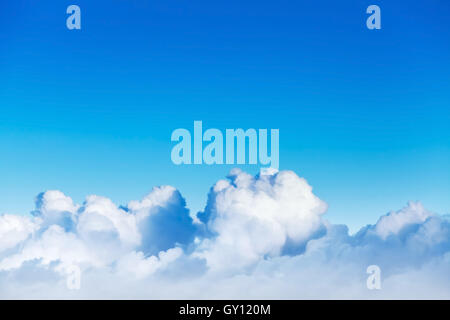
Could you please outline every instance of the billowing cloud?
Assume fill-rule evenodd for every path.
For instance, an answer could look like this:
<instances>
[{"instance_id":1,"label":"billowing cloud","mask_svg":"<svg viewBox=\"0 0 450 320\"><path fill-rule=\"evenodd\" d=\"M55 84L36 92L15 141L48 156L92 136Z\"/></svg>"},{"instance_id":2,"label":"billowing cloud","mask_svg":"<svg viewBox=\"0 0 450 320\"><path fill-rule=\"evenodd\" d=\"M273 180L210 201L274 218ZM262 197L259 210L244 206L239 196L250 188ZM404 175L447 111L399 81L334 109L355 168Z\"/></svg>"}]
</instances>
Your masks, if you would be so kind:
<instances>
[{"instance_id":1,"label":"billowing cloud","mask_svg":"<svg viewBox=\"0 0 450 320\"><path fill-rule=\"evenodd\" d=\"M0 253L7 249L13 248L14 247L28 238L32 233L38 229L39 224L26 217L14 215L6 214L0 216Z\"/></svg>"},{"instance_id":2,"label":"billowing cloud","mask_svg":"<svg viewBox=\"0 0 450 320\"><path fill-rule=\"evenodd\" d=\"M156 187L145 197L140 201L132 201L128 204L127 209L136 219L137 226L142 237L141 245L140 249L147 253L157 254L161 250L167 250L177 245L186 245L193 241L197 228L193 223L193 221L189 214L189 210L186 207L186 203L179 191L170 186L165 186L161 187Z\"/></svg>"},{"instance_id":3,"label":"billowing cloud","mask_svg":"<svg viewBox=\"0 0 450 320\"><path fill-rule=\"evenodd\" d=\"M322 226L321 215L326 211L327 205L312 193L312 189L304 179L298 177L295 173L288 171L272 174L264 174L254 177L239 170L233 170L229 176L229 181L221 180L214 185L210 192L206 210L199 215L211 236L203 241L199 246L198 256L205 258L209 267L217 269L241 268L252 264L265 257L276 257L283 253L283 249L287 250L288 246L295 247L302 247Z\"/></svg>"},{"instance_id":4,"label":"billowing cloud","mask_svg":"<svg viewBox=\"0 0 450 320\"><path fill-rule=\"evenodd\" d=\"M93 195L87 197L83 204L74 204L71 198L59 191L49 191L39 194L36 199L36 207L31 216L0 215L0 298L202 298L446 298L450 298L450 223L449 218L427 211L420 202L411 202L401 209L382 216L375 224L366 226L352 236L345 225L335 225L324 219L327 205L315 195L306 180L289 171L269 171L253 176L236 169L224 180L220 180L211 188L205 209L197 214L198 221L194 222L179 191L169 186L156 187L141 200L120 207L110 199ZM366 286L368 265L377 265L381 269L382 290L369 290ZM81 286L79 290L69 290L66 279L76 267L81 271Z\"/></svg>"}]
</instances>

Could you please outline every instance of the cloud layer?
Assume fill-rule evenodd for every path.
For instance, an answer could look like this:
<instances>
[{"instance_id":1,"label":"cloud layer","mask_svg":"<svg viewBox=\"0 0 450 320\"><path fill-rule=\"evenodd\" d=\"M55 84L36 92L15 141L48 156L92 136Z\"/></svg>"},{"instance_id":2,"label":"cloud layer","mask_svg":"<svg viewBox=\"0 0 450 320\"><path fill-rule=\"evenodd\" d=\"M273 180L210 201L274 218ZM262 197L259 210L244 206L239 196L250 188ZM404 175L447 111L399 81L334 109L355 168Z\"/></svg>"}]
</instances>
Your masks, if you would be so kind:
<instances>
[{"instance_id":1,"label":"cloud layer","mask_svg":"<svg viewBox=\"0 0 450 320\"><path fill-rule=\"evenodd\" d=\"M265 172L254 177L235 168L225 180L220 180L211 188L205 210L197 214L197 219L192 219L181 194L171 186L156 187L140 201L133 201L125 206L118 206L109 199L94 195L88 196L83 204L74 204L72 199L59 191L47 191L36 196L35 209L30 216L0 215L0 298L185 298L198 299L221 298L289 298L293 299L312 298L374 298L378 299L393 298L450 298L450 221L445 217L429 212L420 203L410 202L405 208L385 214L373 225L366 226L352 236L345 225L333 225L323 218L328 206L315 195L306 180L289 171ZM382 290L369 290L366 286L368 265L378 265L381 270ZM73 276L74 267L81 271L81 284L79 289L70 289L68 283Z\"/></svg>"}]
</instances>

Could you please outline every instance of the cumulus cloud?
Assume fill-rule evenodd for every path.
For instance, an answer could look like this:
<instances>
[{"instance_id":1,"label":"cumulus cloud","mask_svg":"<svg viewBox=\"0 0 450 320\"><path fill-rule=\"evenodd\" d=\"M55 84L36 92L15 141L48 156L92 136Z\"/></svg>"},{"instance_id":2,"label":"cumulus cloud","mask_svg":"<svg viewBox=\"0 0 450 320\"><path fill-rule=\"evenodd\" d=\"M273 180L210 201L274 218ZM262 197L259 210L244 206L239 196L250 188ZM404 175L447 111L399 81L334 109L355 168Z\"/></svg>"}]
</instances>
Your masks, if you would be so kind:
<instances>
[{"instance_id":1,"label":"cumulus cloud","mask_svg":"<svg viewBox=\"0 0 450 320\"><path fill-rule=\"evenodd\" d=\"M147 253L157 254L161 250L167 250L177 245L185 245L191 243L198 228L193 223L193 221L186 206L186 202L178 190L170 186L164 186L162 187L156 187L145 197L140 201L132 201L128 204L127 209L136 219L137 226L142 237L141 245L140 249Z\"/></svg>"},{"instance_id":2,"label":"cumulus cloud","mask_svg":"<svg viewBox=\"0 0 450 320\"><path fill-rule=\"evenodd\" d=\"M70 229L73 227L75 218L74 215L78 208L78 207L74 205L72 199L63 194L61 191L55 190L45 192L41 193L36 197L35 203L36 209L30 213L37 217L41 217L44 221L47 226L54 224L62 226L66 229Z\"/></svg>"},{"instance_id":3,"label":"cumulus cloud","mask_svg":"<svg viewBox=\"0 0 450 320\"><path fill-rule=\"evenodd\" d=\"M128 207L119 207L108 198L92 195L87 197L83 204L75 206L71 198L58 191L49 191L39 194L36 199L36 208L32 213L32 217L24 217L9 215L0 215L0 248L5 249L17 247L15 251L9 252L0 261L0 271L8 271L17 269L28 263L34 263L38 267L48 267L55 266L55 270L62 270L74 264L85 269L106 267L117 264L123 269L123 264L131 259L136 264L128 264L131 272L141 273L143 268L149 273L166 265L169 257L176 257L173 252L180 252L178 246L183 246L190 229L192 236L196 229L192 225L189 212L185 207L185 202L177 190L171 187L160 187L155 189L140 202L132 202ZM160 228L173 226L182 223L188 224L181 236ZM148 245L143 241L150 239L164 239L164 241L154 241ZM164 218L156 218L161 224L152 225L152 219L160 216ZM149 256L154 250L158 256Z\"/></svg>"},{"instance_id":4,"label":"cumulus cloud","mask_svg":"<svg viewBox=\"0 0 450 320\"><path fill-rule=\"evenodd\" d=\"M189 298L193 299L224 298L450 298L450 223L449 218L427 211L420 202L410 202L403 208L380 217L375 224L366 226L352 236L345 225L334 225L325 219L327 204L317 197L306 180L289 171L265 171L255 177L236 169L224 180L220 180L211 188L205 209L197 214L198 221L193 221L182 195L172 186L156 187L142 199L120 207L108 198L91 195L81 204L74 204L71 198L59 191L49 191L39 194L36 199L36 207L31 216L0 215L0 298ZM366 288L367 266L376 264L382 269L382 290L371 291ZM80 270L82 277L80 290L69 290L65 280L75 265Z\"/></svg>"},{"instance_id":5,"label":"cumulus cloud","mask_svg":"<svg viewBox=\"0 0 450 320\"><path fill-rule=\"evenodd\" d=\"M133 251L120 258L118 261L117 269L119 274L125 275L131 274L140 279L148 276L154 273L158 270L163 269L176 260L182 255L182 250L179 248L173 248L166 251L162 251L156 256L151 256L146 258L142 252L137 252Z\"/></svg>"},{"instance_id":6,"label":"cumulus cloud","mask_svg":"<svg viewBox=\"0 0 450 320\"><path fill-rule=\"evenodd\" d=\"M287 245L302 247L322 226L321 216L326 210L327 205L312 193L312 189L304 179L298 177L295 173L288 171L272 174L264 174L254 177L239 170L233 170L229 176L229 181L221 180L214 185L210 192L208 203L204 212L200 213L200 218L206 225L207 230L212 233L212 237L204 240L199 246L198 256L206 259L208 266L215 269L241 268L252 264L265 257L279 256Z\"/></svg>"},{"instance_id":7,"label":"cumulus cloud","mask_svg":"<svg viewBox=\"0 0 450 320\"><path fill-rule=\"evenodd\" d=\"M7 249L13 248L14 247L28 238L33 232L37 230L39 224L26 217L14 215L5 214L0 216L0 253Z\"/></svg>"},{"instance_id":8,"label":"cumulus cloud","mask_svg":"<svg viewBox=\"0 0 450 320\"><path fill-rule=\"evenodd\" d=\"M409 202L408 206L399 211L395 212L391 212L384 216L382 216L376 224L374 230L379 236L385 239L390 235L397 235L406 227L416 224L420 224L427 220L432 214L423 207L421 203Z\"/></svg>"}]
</instances>

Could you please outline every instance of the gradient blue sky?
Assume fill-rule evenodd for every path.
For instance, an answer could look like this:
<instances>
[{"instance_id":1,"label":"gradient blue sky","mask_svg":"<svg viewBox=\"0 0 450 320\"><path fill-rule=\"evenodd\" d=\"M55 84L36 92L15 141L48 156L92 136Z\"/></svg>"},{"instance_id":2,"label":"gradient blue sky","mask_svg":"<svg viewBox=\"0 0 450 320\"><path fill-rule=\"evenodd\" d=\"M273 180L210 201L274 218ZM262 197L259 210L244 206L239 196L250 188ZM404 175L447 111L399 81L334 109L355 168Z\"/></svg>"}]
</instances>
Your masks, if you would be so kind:
<instances>
[{"instance_id":1,"label":"gradient blue sky","mask_svg":"<svg viewBox=\"0 0 450 320\"><path fill-rule=\"evenodd\" d=\"M141 198L155 185L168 184L178 187L193 211L202 210L211 184L226 175L233 166L176 166L170 161L171 131L181 127L192 130L193 120L202 120L205 128L280 128L280 169L289 169L306 178L318 196L329 204L328 219L335 223L346 223L354 230L392 209L399 209L409 200L420 200L430 210L444 214L450 211L450 3L445 0L415 1L353 0L331 1L150 1L145 0L97 1L47 1L15 0L0 3L0 213L28 213L33 207L33 196L44 190L59 189L80 203L88 193L108 196L118 204ZM80 5L82 12L82 31L66 29L66 7L71 4ZM365 9L371 4L380 5L382 12L382 30L367 30ZM253 174L259 170L254 166L242 166Z\"/></svg>"}]
</instances>

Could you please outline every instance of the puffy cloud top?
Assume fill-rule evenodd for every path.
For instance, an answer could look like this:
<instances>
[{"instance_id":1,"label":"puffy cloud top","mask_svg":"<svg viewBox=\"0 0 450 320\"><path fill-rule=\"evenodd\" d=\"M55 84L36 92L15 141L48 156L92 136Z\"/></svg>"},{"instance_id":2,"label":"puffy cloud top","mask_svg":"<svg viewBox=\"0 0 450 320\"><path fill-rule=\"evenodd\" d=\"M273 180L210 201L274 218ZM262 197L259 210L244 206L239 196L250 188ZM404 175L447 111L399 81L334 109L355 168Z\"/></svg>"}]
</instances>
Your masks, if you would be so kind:
<instances>
[{"instance_id":1,"label":"puffy cloud top","mask_svg":"<svg viewBox=\"0 0 450 320\"><path fill-rule=\"evenodd\" d=\"M405 208L385 214L373 225L366 226L352 236L345 225L335 225L322 218L328 206L315 195L306 180L297 176L294 172L267 170L254 177L239 170L232 170L226 180L220 180L211 188L204 211L198 213L199 223L194 223L179 191L170 186L156 187L140 201L131 201L128 205L118 206L110 199L94 195L88 196L83 204L74 204L71 198L58 191L49 191L39 194L36 199L36 207L31 216L0 215L0 298L62 298L60 297L88 298L361 298L450 298L450 223L448 218L428 211L418 202L409 202ZM366 288L366 268L373 263L382 268L383 290L375 293ZM75 265L82 270L82 288L78 291L71 291L66 286L66 278Z\"/></svg>"},{"instance_id":2,"label":"puffy cloud top","mask_svg":"<svg viewBox=\"0 0 450 320\"><path fill-rule=\"evenodd\" d=\"M6 249L17 247L17 249L0 260L0 270L6 271L20 268L26 264L35 262L42 267L56 264L56 271L61 272L71 265L77 265L85 268L110 266L119 262L122 267L125 261L141 259L141 263L129 264L129 268L138 268L133 272L142 273L142 269L153 272L173 260L166 257L177 257L180 249L176 246L186 245L186 240L193 238L195 230L184 200L176 189L172 187L155 188L141 201L133 201L126 207L119 207L107 198L94 195L88 196L82 205L75 205L71 198L58 191L49 191L39 194L36 199L36 206L31 218L12 215L0 215L0 252ZM167 232L171 227L183 228L179 234ZM155 258L149 255L156 254Z\"/></svg>"},{"instance_id":3,"label":"puffy cloud top","mask_svg":"<svg viewBox=\"0 0 450 320\"><path fill-rule=\"evenodd\" d=\"M74 205L72 199L68 197L61 192L57 190L51 190L46 192L41 193L37 196L35 201L36 209L30 213L36 217L40 217L44 220L44 224L47 226L54 224L60 225L61 226L68 230L72 228L75 222L75 214L79 206Z\"/></svg>"},{"instance_id":4,"label":"puffy cloud top","mask_svg":"<svg viewBox=\"0 0 450 320\"><path fill-rule=\"evenodd\" d=\"M88 196L78 215L77 232L83 237L89 237L92 233L94 238L101 234L112 237L117 237L122 243L127 244L135 245L140 243L141 237L137 229L136 220L135 216L116 206L110 199L93 195L94 196Z\"/></svg>"},{"instance_id":5,"label":"puffy cloud top","mask_svg":"<svg viewBox=\"0 0 450 320\"><path fill-rule=\"evenodd\" d=\"M14 215L5 214L0 216L0 253L5 250L14 247L28 238L30 234L38 229L39 225L33 221L26 217Z\"/></svg>"},{"instance_id":6,"label":"puffy cloud top","mask_svg":"<svg viewBox=\"0 0 450 320\"><path fill-rule=\"evenodd\" d=\"M208 231L213 235L211 239L206 239L201 245L199 256L206 258L209 267L223 269L232 266L236 268L245 267L266 256L279 256L282 252L285 245L289 243L300 246L313 236L322 226L321 215L326 211L327 205L312 193L312 189L306 181L290 171L259 175L255 177L239 170L233 170L228 177L229 181L221 180L214 185L210 192L208 203L205 211L199 214L202 221L206 223ZM230 258L233 263L229 264Z\"/></svg>"},{"instance_id":7,"label":"puffy cloud top","mask_svg":"<svg viewBox=\"0 0 450 320\"><path fill-rule=\"evenodd\" d=\"M375 227L375 232L379 235L384 239L391 235L397 234L402 230L410 225L423 223L426 219L432 216L432 214L426 210L421 203L408 202L408 206L396 212L392 212L380 218Z\"/></svg>"}]
</instances>

